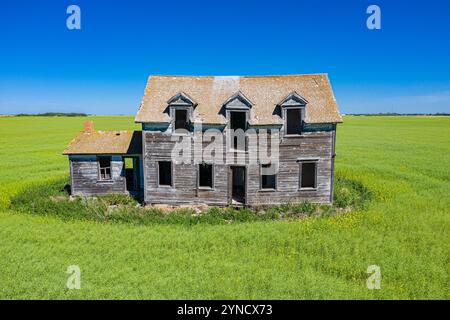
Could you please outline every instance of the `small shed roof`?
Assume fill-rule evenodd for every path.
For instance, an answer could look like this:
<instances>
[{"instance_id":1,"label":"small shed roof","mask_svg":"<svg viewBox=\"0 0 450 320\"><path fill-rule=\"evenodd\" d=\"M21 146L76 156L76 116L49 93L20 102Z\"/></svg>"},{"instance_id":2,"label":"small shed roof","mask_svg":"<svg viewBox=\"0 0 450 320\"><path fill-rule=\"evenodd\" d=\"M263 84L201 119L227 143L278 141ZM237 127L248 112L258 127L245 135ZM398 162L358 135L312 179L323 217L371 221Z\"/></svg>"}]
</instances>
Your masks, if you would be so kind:
<instances>
[{"instance_id":1,"label":"small shed roof","mask_svg":"<svg viewBox=\"0 0 450 320\"><path fill-rule=\"evenodd\" d=\"M79 154L124 154L122 155L131 154L141 154L142 146L142 136L141 131L82 131L73 139L63 153L64 155Z\"/></svg>"},{"instance_id":2,"label":"small shed roof","mask_svg":"<svg viewBox=\"0 0 450 320\"><path fill-rule=\"evenodd\" d=\"M260 76L150 76L148 80L141 105L135 119L136 122L148 123L171 122L168 110L168 102L170 98L180 93L186 94L196 102L193 115L193 121L208 124L226 124L226 119L221 109L224 103L239 91L252 102L252 109L250 123L254 125L261 125L282 124L281 114L277 109L278 104L294 91L307 101L305 123L338 123L342 120L327 74L310 74L308 75Z\"/></svg>"}]
</instances>

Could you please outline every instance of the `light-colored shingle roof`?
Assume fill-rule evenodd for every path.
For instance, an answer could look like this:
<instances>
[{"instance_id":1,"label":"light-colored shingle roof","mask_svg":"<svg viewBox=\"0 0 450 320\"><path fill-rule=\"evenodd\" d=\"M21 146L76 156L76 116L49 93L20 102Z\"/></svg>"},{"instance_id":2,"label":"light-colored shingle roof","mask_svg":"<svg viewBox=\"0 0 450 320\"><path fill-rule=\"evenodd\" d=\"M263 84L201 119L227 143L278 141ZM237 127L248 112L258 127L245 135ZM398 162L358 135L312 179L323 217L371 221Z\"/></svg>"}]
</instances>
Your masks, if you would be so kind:
<instances>
[{"instance_id":1,"label":"light-colored shingle roof","mask_svg":"<svg viewBox=\"0 0 450 320\"><path fill-rule=\"evenodd\" d=\"M63 153L64 155L75 154L140 154L142 147L142 136L141 131L89 131L91 132L82 131L73 139Z\"/></svg>"},{"instance_id":2,"label":"light-colored shingle roof","mask_svg":"<svg viewBox=\"0 0 450 320\"><path fill-rule=\"evenodd\" d=\"M220 111L223 105L231 96L239 91L249 99L253 104L250 114L250 123L254 125L277 124L282 124L282 119L276 110L277 105L292 92L296 92L308 101L305 122L310 123L338 123L342 121L327 74L312 74L310 75L259 76L150 76L148 80L141 106L135 118L136 122L147 122L151 123L170 122L167 103L170 98L181 92L190 96L197 104L194 110L193 121L211 124L226 124L226 119Z\"/></svg>"}]
</instances>

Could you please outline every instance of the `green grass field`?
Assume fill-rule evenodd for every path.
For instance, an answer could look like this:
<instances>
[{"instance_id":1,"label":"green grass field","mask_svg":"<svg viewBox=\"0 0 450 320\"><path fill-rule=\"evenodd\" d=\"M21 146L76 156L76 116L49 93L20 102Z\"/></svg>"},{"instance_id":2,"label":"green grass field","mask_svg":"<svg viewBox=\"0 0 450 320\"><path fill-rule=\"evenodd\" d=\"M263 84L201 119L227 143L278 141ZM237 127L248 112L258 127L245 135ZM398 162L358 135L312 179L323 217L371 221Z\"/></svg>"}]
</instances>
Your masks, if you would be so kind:
<instances>
[{"instance_id":1,"label":"green grass field","mask_svg":"<svg viewBox=\"0 0 450 320\"><path fill-rule=\"evenodd\" d=\"M127 224L86 221L66 221L57 218L14 212L9 208L10 198L31 184L62 179L68 175L68 160L60 153L81 128L86 118L2 117L0 125L0 298L101 299L110 298L189 299L336 299L450 299L449 285L450 249L450 117L345 117L345 123L338 126L336 170L338 176L360 181L375 195L367 209L343 215L286 222L275 221L240 223L228 225L161 225L139 226ZM122 129L137 128L132 117L92 117L97 129ZM381 290L368 290L366 285L368 265L380 265L382 277ZM67 277L66 270L69 265L78 265L81 269L81 290L69 290L66 286Z\"/></svg>"}]
</instances>

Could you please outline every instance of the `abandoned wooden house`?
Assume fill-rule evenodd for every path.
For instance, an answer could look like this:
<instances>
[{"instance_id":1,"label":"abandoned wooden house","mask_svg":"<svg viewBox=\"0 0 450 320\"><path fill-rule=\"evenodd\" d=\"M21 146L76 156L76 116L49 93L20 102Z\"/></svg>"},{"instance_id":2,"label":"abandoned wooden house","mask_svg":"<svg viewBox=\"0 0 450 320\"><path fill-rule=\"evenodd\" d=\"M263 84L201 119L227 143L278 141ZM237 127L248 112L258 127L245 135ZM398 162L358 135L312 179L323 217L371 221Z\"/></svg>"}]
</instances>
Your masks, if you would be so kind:
<instances>
[{"instance_id":1,"label":"abandoned wooden house","mask_svg":"<svg viewBox=\"0 0 450 320\"><path fill-rule=\"evenodd\" d=\"M336 125L342 121L327 74L264 76L150 76L135 121L142 125L142 131L97 131L88 123L63 152L69 157L72 194L85 196L115 193L128 193L141 198L146 204L203 204L220 206L235 205L250 206L300 202L331 203L333 192ZM277 153L277 157L263 158L258 150L263 146L268 146L271 154ZM188 161L180 161L179 144L184 140L184 153L189 153ZM244 144L237 146L238 131L244 132ZM210 157L205 155L214 141L216 145ZM205 138L207 133L213 131L216 135L212 138Z\"/></svg>"}]
</instances>

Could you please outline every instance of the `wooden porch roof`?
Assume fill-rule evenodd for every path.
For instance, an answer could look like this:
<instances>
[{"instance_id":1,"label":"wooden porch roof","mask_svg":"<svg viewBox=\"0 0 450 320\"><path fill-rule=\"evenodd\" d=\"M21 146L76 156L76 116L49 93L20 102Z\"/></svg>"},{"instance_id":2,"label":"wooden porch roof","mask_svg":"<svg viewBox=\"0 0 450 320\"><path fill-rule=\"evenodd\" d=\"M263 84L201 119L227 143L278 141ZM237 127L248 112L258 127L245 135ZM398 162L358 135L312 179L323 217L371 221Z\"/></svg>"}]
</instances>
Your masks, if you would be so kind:
<instances>
[{"instance_id":1,"label":"wooden porch roof","mask_svg":"<svg viewBox=\"0 0 450 320\"><path fill-rule=\"evenodd\" d=\"M142 131L82 131L73 139L63 153L64 155L87 154L121 154L125 155L138 154L142 153Z\"/></svg>"}]
</instances>

